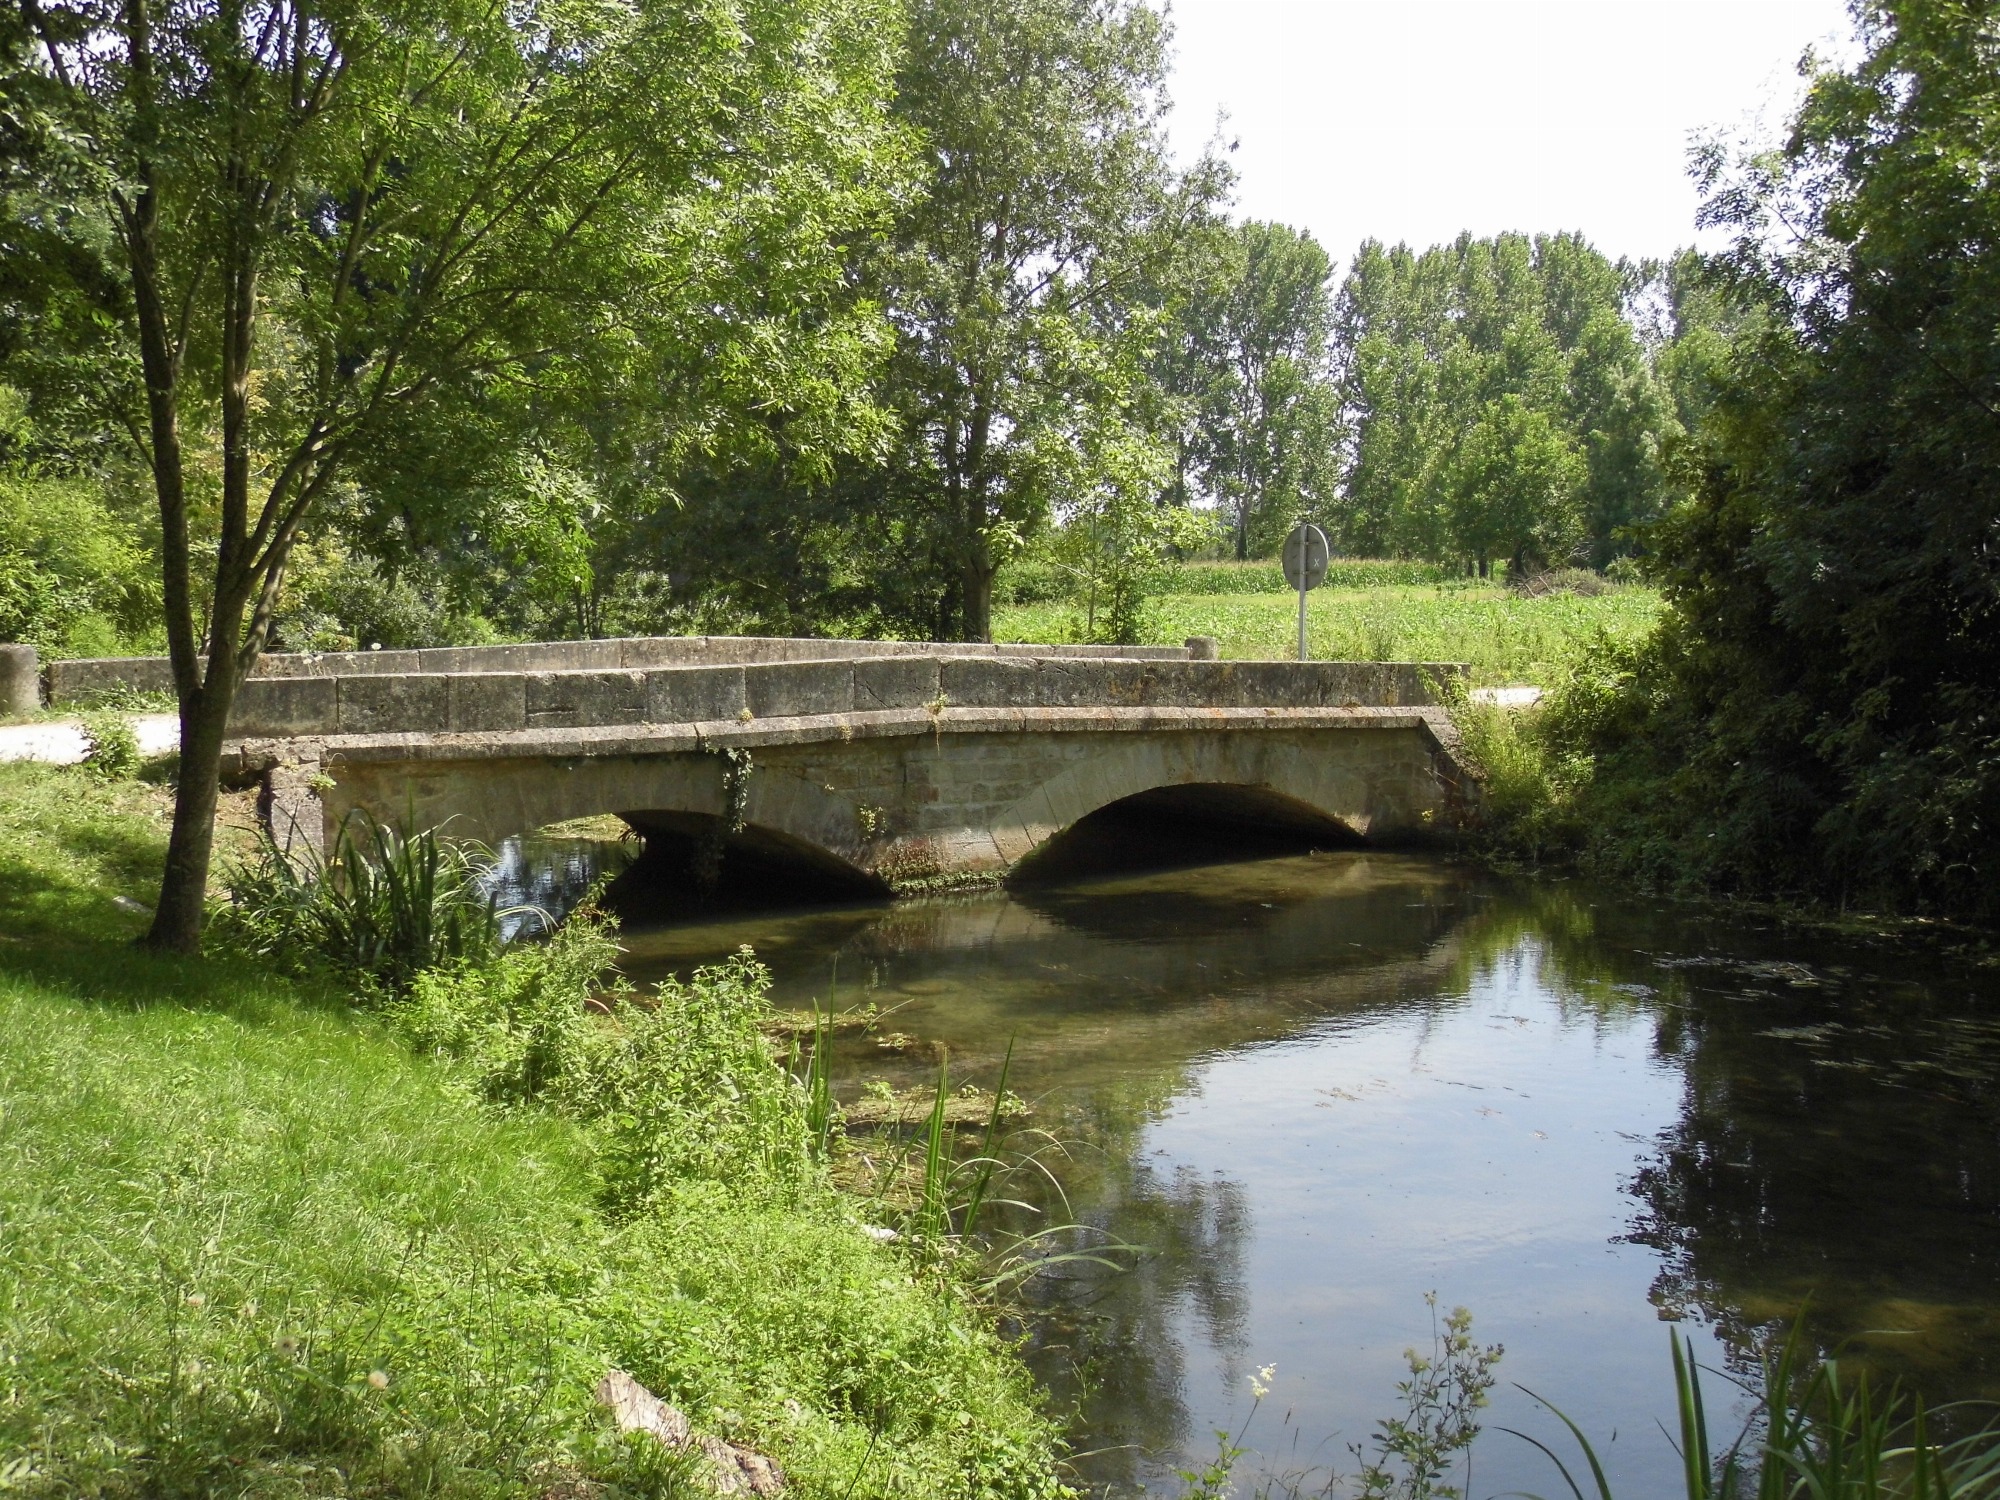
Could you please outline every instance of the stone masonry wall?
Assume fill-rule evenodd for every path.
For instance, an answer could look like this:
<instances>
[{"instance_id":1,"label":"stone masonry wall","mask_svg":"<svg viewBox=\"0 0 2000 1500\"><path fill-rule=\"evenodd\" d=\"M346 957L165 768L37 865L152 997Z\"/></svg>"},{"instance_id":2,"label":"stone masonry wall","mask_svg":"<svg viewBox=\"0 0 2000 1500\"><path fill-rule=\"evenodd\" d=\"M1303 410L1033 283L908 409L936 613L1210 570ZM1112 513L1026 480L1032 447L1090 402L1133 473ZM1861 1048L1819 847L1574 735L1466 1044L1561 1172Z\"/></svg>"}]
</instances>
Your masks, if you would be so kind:
<instances>
[{"instance_id":1,"label":"stone masonry wall","mask_svg":"<svg viewBox=\"0 0 2000 1500\"><path fill-rule=\"evenodd\" d=\"M307 654L273 653L261 657L251 680L366 676L633 670L668 666L742 664L917 655L981 656L990 658L1091 657L1185 661L1191 653L1186 647L1125 647L863 641L826 639L704 636L623 638L488 646ZM70 659L49 663L43 672L50 706L79 704L113 690L171 693L173 680L167 658Z\"/></svg>"}]
</instances>

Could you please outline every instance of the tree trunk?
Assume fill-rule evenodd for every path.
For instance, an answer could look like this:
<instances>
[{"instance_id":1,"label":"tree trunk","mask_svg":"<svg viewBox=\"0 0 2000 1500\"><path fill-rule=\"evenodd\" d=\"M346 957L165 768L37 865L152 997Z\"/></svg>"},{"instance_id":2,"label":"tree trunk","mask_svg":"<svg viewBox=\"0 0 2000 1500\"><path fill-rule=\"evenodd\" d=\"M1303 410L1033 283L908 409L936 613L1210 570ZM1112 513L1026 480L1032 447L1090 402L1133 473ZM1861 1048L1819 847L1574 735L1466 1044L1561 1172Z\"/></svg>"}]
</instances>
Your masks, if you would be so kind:
<instances>
[{"instance_id":1,"label":"tree trunk","mask_svg":"<svg viewBox=\"0 0 2000 1500\"><path fill-rule=\"evenodd\" d=\"M200 950L218 796L221 755L237 680L228 660L211 660L208 680L192 698L183 698L180 713L181 743L179 771L171 833L158 905L144 944L155 951L193 955Z\"/></svg>"},{"instance_id":2,"label":"tree trunk","mask_svg":"<svg viewBox=\"0 0 2000 1500\"><path fill-rule=\"evenodd\" d=\"M996 569L982 558L967 560L961 573L963 633L964 640L976 642L990 642L992 633L991 622L993 587Z\"/></svg>"}]
</instances>

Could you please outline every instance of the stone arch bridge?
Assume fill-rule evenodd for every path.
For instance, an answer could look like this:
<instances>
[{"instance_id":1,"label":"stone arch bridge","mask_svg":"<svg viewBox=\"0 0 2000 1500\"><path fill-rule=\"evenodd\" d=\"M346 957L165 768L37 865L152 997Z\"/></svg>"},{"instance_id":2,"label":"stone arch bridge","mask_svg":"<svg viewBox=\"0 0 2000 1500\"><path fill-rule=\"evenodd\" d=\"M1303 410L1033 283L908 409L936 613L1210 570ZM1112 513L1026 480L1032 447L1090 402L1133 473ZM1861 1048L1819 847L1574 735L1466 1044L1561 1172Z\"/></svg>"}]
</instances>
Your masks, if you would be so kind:
<instances>
[{"instance_id":1,"label":"stone arch bridge","mask_svg":"<svg viewBox=\"0 0 2000 1500\"><path fill-rule=\"evenodd\" d=\"M1408 842L1458 825L1477 793L1457 763L1439 690L1463 669L1444 665L1215 661L1188 649L1006 647L732 638L652 638L510 647L269 657L242 690L227 759L233 775L262 781L266 814L279 837L321 847L354 809L489 842L591 814L617 814L659 849L726 839L727 858L741 867L813 871L831 885L875 893L932 879L1006 875L1055 837L1102 810L1309 831L1329 841ZM51 702L83 699L116 681L144 688L161 663L66 662L50 667Z\"/></svg>"}]
</instances>

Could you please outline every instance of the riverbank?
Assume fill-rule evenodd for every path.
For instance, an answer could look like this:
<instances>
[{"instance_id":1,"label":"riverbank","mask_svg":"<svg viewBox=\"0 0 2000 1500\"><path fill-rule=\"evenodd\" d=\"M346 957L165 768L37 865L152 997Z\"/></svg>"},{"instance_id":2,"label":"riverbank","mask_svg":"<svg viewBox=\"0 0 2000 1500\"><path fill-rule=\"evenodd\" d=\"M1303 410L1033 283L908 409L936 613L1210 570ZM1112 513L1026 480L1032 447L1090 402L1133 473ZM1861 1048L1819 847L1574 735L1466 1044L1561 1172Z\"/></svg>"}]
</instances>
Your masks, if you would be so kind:
<instances>
[{"instance_id":1,"label":"riverbank","mask_svg":"<svg viewBox=\"0 0 2000 1500\"><path fill-rule=\"evenodd\" d=\"M162 790L77 769L0 765L0 1223L0 1362L10 1375L0 1408L0 1476L29 1493L499 1495L654 1494L675 1482L656 1449L617 1438L592 1389L615 1366L687 1411L697 1428L776 1458L797 1496L1056 1494L1057 1435L1023 1369L953 1286L867 1235L852 1204L817 1177L780 1196L709 1180L669 1183L639 1210L614 1208L599 1139L556 1112L483 1104L454 1065L418 1056L339 993L224 956L187 962L136 951L167 828Z\"/></svg>"}]
</instances>

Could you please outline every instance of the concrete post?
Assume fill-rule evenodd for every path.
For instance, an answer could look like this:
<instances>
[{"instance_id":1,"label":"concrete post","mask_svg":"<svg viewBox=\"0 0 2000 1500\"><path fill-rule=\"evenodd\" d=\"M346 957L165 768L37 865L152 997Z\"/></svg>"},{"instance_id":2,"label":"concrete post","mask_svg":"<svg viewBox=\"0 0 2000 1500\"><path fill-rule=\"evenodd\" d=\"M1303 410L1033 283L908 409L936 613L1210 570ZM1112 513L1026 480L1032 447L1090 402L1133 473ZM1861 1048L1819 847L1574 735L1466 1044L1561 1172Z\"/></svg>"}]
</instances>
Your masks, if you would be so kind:
<instances>
[{"instance_id":1,"label":"concrete post","mask_svg":"<svg viewBox=\"0 0 2000 1500\"><path fill-rule=\"evenodd\" d=\"M40 709L39 663L37 649L33 645L0 644L0 718L29 716Z\"/></svg>"},{"instance_id":2,"label":"concrete post","mask_svg":"<svg viewBox=\"0 0 2000 1500\"><path fill-rule=\"evenodd\" d=\"M1194 636L1186 639L1185 644L1190 660L1217 660L1219 656L1219 647L1218 638L1211 636Z\"/></svg>"}]
</instances>

